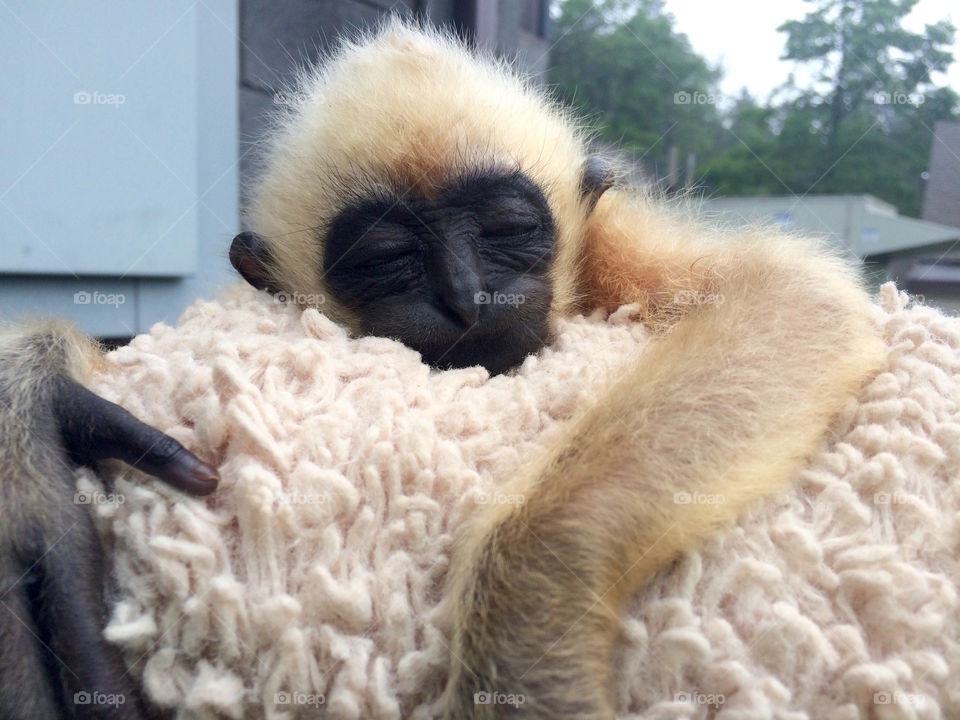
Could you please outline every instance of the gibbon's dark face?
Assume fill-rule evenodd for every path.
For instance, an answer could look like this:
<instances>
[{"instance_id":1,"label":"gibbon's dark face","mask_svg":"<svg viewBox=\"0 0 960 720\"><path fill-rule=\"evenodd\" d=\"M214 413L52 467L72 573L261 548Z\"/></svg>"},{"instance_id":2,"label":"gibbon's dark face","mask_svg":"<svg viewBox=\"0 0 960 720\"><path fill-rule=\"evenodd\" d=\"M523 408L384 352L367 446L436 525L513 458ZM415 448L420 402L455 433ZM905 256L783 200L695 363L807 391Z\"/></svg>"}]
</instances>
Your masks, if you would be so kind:
<instances>
[{"instance_id":1,"label":"gibbon's dark face","mask_svg":"<svg viewBox=\"0 0 960 720\"><path fill-rule=\"evenodd\" d=\"M420 352L425 361L438 369L484 365L492 375L510 369L548 342L552 290L549 273L555 253L555 230L547 201L538 187L520 172L486 172L462 177L449 183L429 199L408 194L364 199L342 210L329 226L324 244L323 270L326 282L340 304L357 315L362 333L393 338Z\"/></svg>"}]
</instances>

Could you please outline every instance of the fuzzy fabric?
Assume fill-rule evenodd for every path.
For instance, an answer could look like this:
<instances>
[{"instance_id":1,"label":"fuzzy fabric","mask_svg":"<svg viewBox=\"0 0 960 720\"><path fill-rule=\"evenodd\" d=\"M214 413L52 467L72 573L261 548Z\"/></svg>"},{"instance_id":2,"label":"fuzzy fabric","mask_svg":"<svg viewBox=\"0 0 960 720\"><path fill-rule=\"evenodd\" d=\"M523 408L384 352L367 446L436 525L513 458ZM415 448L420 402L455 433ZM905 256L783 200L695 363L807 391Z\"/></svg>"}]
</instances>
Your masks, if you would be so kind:
<instances>
[{"instance_id":1,"label":"fuzzy fabric","mask_svg":"<svg viewBox=\"0 0 960 720\"><path fill-rule=\"evenodd\" d=\"M458 527L484 502L519 502L497 493L497 484L562 431L563 422L591 403L601 383L643 348L647 335L627 309L564 321L557 342L510 375L491 378L480 368L431 373L415 352L384 338L349 339L342 329L315 310L299 311L239 287L216 302L197 302L175 328L159 325L109 356L114 371L97 379L94 389L167 432L219 467L223 484L210 498L191 499L128 470L104 496L89 473L79 473L78 488L92 495L100 528L113 547L119 593L106 634L123 648L154 703L177 708L182 718L434 718L448 660L441 587ZM853 403L789 491L758 503L736 526L666 568L637 598L623 624L617 688L623 718L960 718L960 321L914 304L888 284L875 313L890 348L888 366Z\"/></svg>"}]
</instances>

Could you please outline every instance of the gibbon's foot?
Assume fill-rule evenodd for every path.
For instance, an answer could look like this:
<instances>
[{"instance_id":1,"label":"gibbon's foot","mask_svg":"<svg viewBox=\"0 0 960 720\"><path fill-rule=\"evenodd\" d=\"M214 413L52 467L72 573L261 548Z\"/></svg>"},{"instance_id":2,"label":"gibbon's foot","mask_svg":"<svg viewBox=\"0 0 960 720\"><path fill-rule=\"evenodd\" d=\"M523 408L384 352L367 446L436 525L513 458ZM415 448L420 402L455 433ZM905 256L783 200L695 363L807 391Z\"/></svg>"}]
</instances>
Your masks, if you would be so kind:
<instances>
[{"instance_id":1,"label":"gibbon's foot","mask_svg":"<svg viewBox=\"0 0 960 720\"><path fill-rule=\"evenodd\" d=\"M199 459L171 437L140 421L121 407L100 397L70 378L60 377L52 399L63 443L72 460L81 465L87 465L99 460L114 458L122 460L133 467L154 476L180 490L195 495L206 495L216 489L219 480L218 471Z\"/></svg>"}]
</instances>

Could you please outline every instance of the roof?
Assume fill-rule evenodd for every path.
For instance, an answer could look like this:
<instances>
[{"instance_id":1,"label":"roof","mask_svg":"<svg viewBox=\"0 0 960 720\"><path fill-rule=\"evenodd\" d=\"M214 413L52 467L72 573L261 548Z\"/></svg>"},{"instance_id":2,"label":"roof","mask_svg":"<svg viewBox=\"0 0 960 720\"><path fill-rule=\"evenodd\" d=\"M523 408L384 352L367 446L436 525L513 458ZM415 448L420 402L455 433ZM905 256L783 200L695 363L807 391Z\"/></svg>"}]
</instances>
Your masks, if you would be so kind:
<instances>
[{"instance_id":1,"label":"roof","mask_svg":"<svg viewBox=\"0 0 960 720\"><path fill-rule=\"evenodd\" d=\"M826 237L852 254L863 258L918 249L947 242L960 242L960 228L922 220L900 216L894 206L870 195L824 195L717 198L704 200L704 209L711 214L716 213L720 223L736 225L751 222L768 222L783 228Z\"/></svg>"}]
</instances>

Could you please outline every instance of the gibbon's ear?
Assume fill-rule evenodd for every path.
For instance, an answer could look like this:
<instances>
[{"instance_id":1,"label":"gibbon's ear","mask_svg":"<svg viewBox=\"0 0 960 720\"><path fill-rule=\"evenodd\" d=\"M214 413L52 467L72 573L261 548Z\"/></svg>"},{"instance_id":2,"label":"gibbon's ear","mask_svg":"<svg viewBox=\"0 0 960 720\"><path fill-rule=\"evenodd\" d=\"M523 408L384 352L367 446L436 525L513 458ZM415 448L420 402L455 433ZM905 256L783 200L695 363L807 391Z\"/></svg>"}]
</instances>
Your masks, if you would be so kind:
<instances>
[{"instance_id":1,"label":"gibbon's ear","mask_svg":"<svg viewBox=\"0 0 960 720\"><path fill-rule=\"evenodd\" d=\"M273 293L277 290L269 271L269 254L263 241L257 234L248 231L240 233L233 239L229 253L230 262L233 266L246 281L258 290L264 290Z\"/></svg>"},{"instance_id":2,"label":"gibbon's ear","mask_svg":"<svg viewBox=\"0 0 960 720\"><path fill-rule=\"evenodd\" d=\"M607 159L597 156L590 156L583 164L580 187L581 191L581 196L587 204L588 213L592 211L602 194L614 184L614 171L612 165Z\"/></svg>"}]
</instances>

